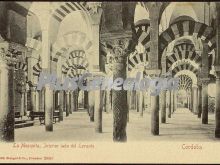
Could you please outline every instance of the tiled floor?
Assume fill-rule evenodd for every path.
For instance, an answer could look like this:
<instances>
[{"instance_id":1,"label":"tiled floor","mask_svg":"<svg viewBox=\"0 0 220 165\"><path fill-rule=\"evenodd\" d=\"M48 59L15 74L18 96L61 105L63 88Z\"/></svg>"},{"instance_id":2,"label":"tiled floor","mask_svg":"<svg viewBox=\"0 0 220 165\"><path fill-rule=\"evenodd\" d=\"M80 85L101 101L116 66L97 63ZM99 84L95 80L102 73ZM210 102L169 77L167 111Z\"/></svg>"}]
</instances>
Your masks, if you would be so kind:
<instances>
[{"instance_id":1,"label":"tiled floor","mask_svg":"<svg viewBox=\"0 0 220 165\"><path fill-rule=\"evenodd\" d=\"M150 132L150 119L151 117L149 112L145 112L143 117L140 117L139 113L134 111L130 111L130 115L129 120L127 127L127 133L128 141L147 141L151 140L155 141L160 140L171 141L217 141L219 140L214 138L214 114L209 114L209 124L205 125L201 124L201 119L198 119L196 115L192 114L189 110L185 109L178 109L172 116L172 118L167 118L167 124L160 124L160 136L152 136ZM68 117L64 117L64 121L59 123L54 124L54 132L45 132L45 128L36 121L35 126L31 127L16 129L15 132L15 141L30 141L71 141L112 141L113 119L112 112L108 113L103 112L103 133L95 133L94 127L94 123L89 121L89 117L86 111L82 111L78 112L75 112Z\"/></svg>"}]
</instances>

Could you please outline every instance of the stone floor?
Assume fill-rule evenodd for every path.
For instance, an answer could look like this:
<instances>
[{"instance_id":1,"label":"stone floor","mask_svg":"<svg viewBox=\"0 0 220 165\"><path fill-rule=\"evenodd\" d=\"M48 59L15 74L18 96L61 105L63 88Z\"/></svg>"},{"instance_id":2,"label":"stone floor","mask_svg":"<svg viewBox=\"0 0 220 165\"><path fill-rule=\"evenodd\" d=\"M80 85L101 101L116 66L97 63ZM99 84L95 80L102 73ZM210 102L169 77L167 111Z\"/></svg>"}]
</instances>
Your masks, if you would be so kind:
<instances>
[{"instance_id":1,"label":"stone floor","mask_svg":"<svg viewBox=\"0 0 220 165\"><path fill-rule=\"evenodd\" d=\"M152 136L150 132L150 112L145 112L143 117L140 117L139 113L131 109L129 120L127 127L127 131L128 141L147 141L151 140L156 141L160 140L169 141L217 141L219 140L214 138L214 118L215 118L214 114L209 114L209 125L201 125L201 119L198 119L196 115L192 114L188 109L178 109L172 116L172 118L167 118L167 124L160 124L160 136ZM28 141L55 141L59 142L68 141L104 141L102 142L112 141L112 129L113 121L112 112L109 113L103 112L103 133L95 133L94 128L94 123L89 121L89 117L86 111L78 111L80 112L75 112L68 117L64 117L64 121L59 123L54 124L54 132L45 132L45 129L43 125L40 125L38 121L36 121L34 127L21 128L15 130L15 141L19 142L23 141L27 142Z\"/></svg>"}]
</instances>

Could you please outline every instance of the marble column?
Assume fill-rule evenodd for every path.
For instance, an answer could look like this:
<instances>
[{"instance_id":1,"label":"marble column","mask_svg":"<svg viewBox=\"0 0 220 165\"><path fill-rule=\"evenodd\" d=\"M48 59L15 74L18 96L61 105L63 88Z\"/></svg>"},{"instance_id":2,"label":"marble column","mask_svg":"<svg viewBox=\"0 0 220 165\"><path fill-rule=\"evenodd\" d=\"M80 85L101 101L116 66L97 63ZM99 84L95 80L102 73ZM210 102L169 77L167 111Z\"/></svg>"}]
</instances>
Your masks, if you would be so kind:
<instances>
[{"instance_id":1,"label":"marble column","mask_svg":"<svg viewBox=\"0 0 220 165\"><path fill-rule=\"evenodd\" d=\"M20 110L21 108L20 114L21 116L25 116L25 91L23 88L21 91L21 99Z\"/></svg>"},{"instance_id":2,"label":"marble column","mask_svg":"<svg viewBox=\"0 0 220 165\"><path fill-rule=\"evenodd\" d=\"M88 91L84 91L84 107L87 111L88 115L89 114L88 101Z\"/></svg>"},{"instance_id":3,"label":"marble column","mask_svg":"<svg viewBox=\"0 0 220 165\"><path fill-rule=\"evenodd\" d=\"M217 49L215 57L215 63L216 81L216 89L215 106L215 126L215 136L216 138L220 138L220 12L219 14L220 8L220 3L218 2L216 2L216 11L217 9L216 23L217 27L216 28L216 45Z\"/></svg>"},{"instance_id":4,"label":"marble column","mask_svg":"<svg viewBox=\"0 0 220 165\"><path fill-rule=\"evenodd\" d=\"M36 112L39 112L40 105L39 104L39 93L36 89L35 95L36 99L35 97L36 103Z\"/></svg>"},{"instance_id":5,"label":"marble column","mask_svg":"<svg viewBox=\"0 0 220 165\"><path fill-rule=\"evenodd\" d=\"M95 132L100 133L102 133L102 112L103 112L102 110L104 101L103 99L104 95L104 91L96 90L95 93L95 108L94 106L95 110Z\"/></svg>"},{"instance_id":6,"label":"marble column","mask_svg":"<svg viewBox=\"0 0 220 165\"><path fill-rule=\"evenodd\" d=\"M63 121L63 116L64 102L64 98L63 100L64 96L64 91L62 90L60 91L59 92L59 120L62 121Z\"/></svg>"},{"instance_id":7,"label":"marble column","mask_svg":"<svg viewBox=\"0 0 220 165\"><path fill-rule=\"evenodd\" d=\"M36 112L36 94L35 87L31 87L31 111Z\"/></svg>"},{"instance_id":8,"label":"marble column","mask_svg":"<svg viewBox=\"0 0 220 165\"><path fill-rule=\"evenodd\" d=\"M202 124L208 124L208 85L209 81L207 77L207 80L203 80L202 83Z\"/></svg>"},{"instance_id":9,"label":"marble column","mask_svg":"<svg viewBox=\"0 0 220 165\"><path fill-rule=\"evenodd\" d=\"M141 91L139 91L139 98L138 105L139 109L138 107L139 111L140 117L143 117L143 92Z\"/></svg>"},{"instance_id":10,"label":"marble column","mask_svg":"<svg viewBox=\"0 0 220 165\"><path fill-rule=\"evenodd\" d=\"M198 99L197 86L193 86L192 90L193 94L193 113L197 115L198 113Z\"/></svg>"},{"instance_id":11,"label":"marble column","mask_svg":"<svg viewBox=\"0 0 220 165\"><path fill-rule=\"evenodd\" d=\"M220 138L220 65L217 69L216 67L217 72L216 73L217 77L216 75L216 91L215 106L215 136L216 138Z\"/></svg>"},{"instance_id":12,"label":"marble column","mask_svg":"<svg viewBox=\"0 0 220 165\"><path fill-rule=\"evenodd\" d=\"M168 90L167 92L168 96L168 104L167 102L168 108L168 118L171 118L171 91Z\"/></svg>"},{"instance_id":13,"label":"marble column","mask_svg":"<svg viewBox=\"0 0 220 165\"><path fill-rule=\"evenodd\" d=\"M110 94L110 90L107 90L106 93L106 111L107 113L111 111L111 105Z\"/></svg>"},{"instance_id":14,"label":"marble column","mask_svg":"<svg viewBox=\"0 0 220 165\"><path fill-rule=\"evenodd\" d=\"M66 117L70 116L69 115L70 107L70 102L69 91L66 91Z\"/></svg>"},{"instance_id":15,"label":"marble column","mask_svg":"<svg viewBox=\"0 0 220 165\"><path fill-rule=\"evenodd\" d=\"M73 104L73 92L71 91L70 90L69 95L70 103L69 114L72 114Z\"/></svg>"},{"instance_id":16,"label":"marble column","mask_svg":"<svg viewBox=\"0 0 220 165\"><path fill-rule=\"evenodd\" d=\"M94 113L95 99L95 95L94 91L90 90L92 91L89 91L89 109L90 121L93 122L94 122Z\"/></svg>"},{"instance_id":17,"label":"marble column","mask_svg":"<svg viewBox=\"0 0 220 165\"><path fill-rule=\"evenodd\" d=\"M163 90L160 95L161 99L160 98L161 102L160 104L161 106L161 123L166 123L166 90Z\"/></svg>"},{"instance_id":18,"label":"marble column","mask_svg":"<svg viewBox=\"0 0 220 165\"><path fill-rule=\"evenodd\" d=\"M28 109L27 102L27 94L28 90L26 89L25 88L24 97L24 114L26 117L27 113L27 107Z\"/></svg>"},{"instance_id":19,"label":"marble column","mask_svg":"<svg viewBox=\"0 0 220 165\"><path fill-rule=\"evenodd\" d=\"M171 114L173 114L174 110L174 94L173 90L169 92L171 92Z\"/></svg>"},{"instance_id":20,"label":"marble column","mask_svg":"<svg viewBox=\"0 0 220 165\"><path fill-rule=\"evenodd\" d=\"M198 118L201 118L202 110L202 86L199 86L198 89L198 100L199 98L198 103Z\"/></svg>"},{"instance_id":21,"label":"marble column","mask_svg":"<svg viewBox=\"0 0 220 165\"><path fill-rule=\"evenodd\" d=\"M151 133L154 135L159 135L159 97L158 95L156 96L151 96Z\"/></svg>"},{"instance_id":22,"label":"marble column","mask_svg":"<svg viewBox=\"0 0 220 165\"><path fill-rule=\"evenodd\" d=\"M126 132L127 120L128 107L127 102L127 91L122 89L118 90L112 89L112 94L113 114L113 141L118 142L123 142L127 141L127 136ZM124 39L116 39L112 41L113 52L113 80L117 79L118 78L122 78L124 81L126 78L126 70L127 52L128 52L130 48L129 47L130 39L126 38L122 38Z\"/></svg>"},{"instance_id":23,"label":"marble column","mask_svg":"<svg viewBox=\"0 0 220 165\"><path fill-rule=\"evenodd\" d=\"M50 86L46 84L45 87L45 129L48 133L49 132L53 131L53 90L50 89Z\"/></svg>"},{"instance_id":24,"label":"marble column","mask_svg":"<svg viewBox=\"0 0 220 165\"><path fill-rule=\"evenodd\" d=\"M76 97L74 92L76 91L74 91L72 92L73 96L72 98L73 98L72 111L75 112L76 110Z\"/></svg>"},{"instance_id":25,"label":"marble column","mask_svg":"<svg viewBox=\"0 0 220 165\"><path fill-rule=\"evenodd\" d=\"M177 91L173 91L174 93L174 102L173 107L174 107L173 111L174 113L177 109Z\"/></svg>"},{"instance_id":26,"label":"marble column","mask_svg":"<svg viewBox=\"0 0 220 165\"><path fill-rule=\"evenodd\" d=\"M50 8L49 10L50 3L46 2L45 1L44 6L39 12L41 16L39 16L39 21L42 26L41 25L42 41L41 53L42 65L42 71L46 73L51 73L51 63L50 59L51 55L50 49L51 45L49 34L49 30L50 14ZM49 84L45 85L45 130L48 132L52 132L53 130L53 91L51 90Z\"/></svg>"},{"instance_id":27,"label":"marble column","mask_svg":"<svg viewBox=\"0 0 220 165\"><path fill-rule=\"evenodd\" d=\"M39 96L39 106L40 106L39 110L40 112L44 112L45 110L44 111L45 102L45 98L44 89L43 87L41 91L39 91L40 98Z\"/></svg>"},{"instance_id":28,"label":"marble column","mask_svg":"<svg viewBox=\"0 0 220 165\"><path fill-rule=\"evenodd\" d=\"M140 99L140 95L139 91L136 91L136 101L135 105L136 103L136 109L138 113L139 111L139 107L140 109L139 104L140 100L138 99Z\"/></svg>"},{"instance_id":29,"label":"marble column","mask_svg":"<svg viewBox=\"0 0 220 165\"><path fill-rule=\"evenodd\" d=\"M13 142L14 140L14 70L13 66L7 66L6 61L0 60L0 105L1 112L0 115L0 141L5 142Z\"/></svg>"},{"instance_id":30,"label":"marble column","mask_svg":"<svg viewBox=\"0 0 220 165\"><path fill-rule=\"evenodd\" d=\"M190 110L192 113L193 109L193 92L191 88L190 97Z\"/></svg>"}]
</instances>

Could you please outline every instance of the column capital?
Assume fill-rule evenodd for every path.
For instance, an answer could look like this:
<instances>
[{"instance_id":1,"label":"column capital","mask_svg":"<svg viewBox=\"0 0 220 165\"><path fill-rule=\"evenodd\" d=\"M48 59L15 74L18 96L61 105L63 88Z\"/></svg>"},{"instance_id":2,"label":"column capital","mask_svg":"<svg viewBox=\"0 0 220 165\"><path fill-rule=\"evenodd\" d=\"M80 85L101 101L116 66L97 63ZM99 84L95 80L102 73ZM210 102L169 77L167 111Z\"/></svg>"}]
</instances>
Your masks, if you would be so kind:
<instances>
[{"instance_id":1,"label":"column capital","mask_svg":"<svg viewBox=\"0 0 220 165\"><path fill-rule=\"evenodd\" d=\"M198 87L198 85L197 84L193 84L192 87L192 89L197 89Z\"/></svg>"},{"instance_id":2,"label":"column capital","mask_svg":"<svg viewBox=\"0 0 220 165\"><path fill-rule=\"evenodd\" d=\"M132 42L131 38L124 37L126 38L115 38L105 41L106 46L111 54L112 56L112 58L113 62L117 63L121 63L125 61L132 50Z\"/></svg>"},{"instance_id":3,"label":"column capital","mask_svg":"<svg viewBox=\"0 0 220 165\"><path fill-rule=\"evenodd\" d=\"M157 77L161 74L161 70L159 69L148 69L150 70L146 70L145 73L151 77Z\"/></svg>"},{"instance_id":4,"label":"column capital","mask_svg":"<svg viewBox=\"0 0 220 165\"><path fill-rule=\"evenodd\" d=\"M103 11L101 5L102 7L102 2L86 2L86 5L92 20L92 24L95 25L99 25L101 20L101 16Z\"/></svg>"},{"instance_id":5,"label":"column capital","mask_svg":"<svg viewBox=\"0 0 220 165\"><path fill-rule=\"evenodd\" d=\"M202 78L200 79L202 84L203 85L208 85L210 80L209 78Z\"/></svg>"}]
</instances>

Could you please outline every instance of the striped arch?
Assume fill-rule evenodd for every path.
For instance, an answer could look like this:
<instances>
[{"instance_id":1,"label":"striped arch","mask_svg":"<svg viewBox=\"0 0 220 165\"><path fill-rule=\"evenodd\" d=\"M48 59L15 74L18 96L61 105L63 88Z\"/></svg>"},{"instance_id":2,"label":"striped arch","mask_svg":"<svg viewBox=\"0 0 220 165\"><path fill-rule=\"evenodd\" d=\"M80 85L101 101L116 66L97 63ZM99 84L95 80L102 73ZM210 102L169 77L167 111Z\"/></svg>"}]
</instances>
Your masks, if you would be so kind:
<instances>
[{"instance_id":1,"label":"striped arch","mask_svg":"<svg viewBox=\"0 0 220 165\"><path fill-rule=\"evenodd\" d=\"M128 71L130 71L134 69L136 67L140 65L146 65L148 62L148 55L147 53L141 54L143 53L139 54L136 50L135 52L133 52L130 56L128 60Z\"/></svg>"},{"instance_id":2,"label":"striped arch","mask_svg":"<svg viewBox=\"0 0 220 165\"><path fill-rule=\"evenodd\" d=\"M148 24L140 24L142 25L138 25L135 27L136 35L137 39L138 37L138 42L142 44L145 48L148 53L150 50L150 25Z\"/></svg>"},{"instance_id":3,"label":"striped arch","mask_svg":"<svg viewBox=\"0 0 220 165\"><path fill-rule=\"evenodd\" d=\"M214 49L216 45L215 40L215 33L213 28L203 23L197 22L190 20L186 21L179 21L171 25L170 27L160 34L159 41L160 39L160 50L162 51L174 40L183 36L197 36L197 38L201 38L201 40L206 41L208 41L208 44L210 48L210 50Z\"/></svg>"},{"instance_id":4,"label":"striped arch","mask_svg":"<svg viewBox=\"0 0 220 165\"><path fill-rule=\"evenodd\" d=\"M85 5L87 4L80 2L53 2L51 3L52 5L53 10L52 17L55 18L58 22L62 22L67 15L74 11L79 11L88 12L88 11Z\"/></svg>"},{"instance_id":5,"label":"striped arch","mask_svg":"<svg viewBox=\"0 0 220 165\"><path fill-rule=\"evenodd\" d=\"M186 90L189 89L192 85L192 79L187 75L183 75L185 74L177 76L180 78L178 89L179 90L184 89L182 90Z\"/></svg>"},{"instance_id":6,"label":"striped arch","mask_svg":"<svg viewBox=\"0 0 220 165\"><path fill-rule=\"evenodd\" d=\"M167 65L167 69L168 71L170 67L177 61L184 60L184 59L187 60L192 61L199 65L200 67L201 65L201 56L199 56L196 52L193 44L189 44L185 43L184 44L180 44L175 46L173 52L174 53L168 56L167 57L166 61Z\"/></svg>"},{"instance_id":7,"label":"striped arch","mask_svg":"<svg viewBox=\"0 0 220 165\"><path fill-rule=\"evenodd\" d=\"M85 33L77 31L73 31L75 32L72 32L63 36L59 42L54 44L52 50L52 60L56 62L58 61L59 56L62 56L65 52L69 50L69 48L74 47L73 49L80 49L85 51L87 55L89 52L92 46L92 41L90 41Z\"/></svg>"},{"instance_id":8,"label":"striped arch","mask_svg":"<svg viewBox=\"0 0 220 165\"><path fill-rule=\"evenodd\" d=\"M41 62L36 63L33 67L33 76L37 76L37 78L40 74L42 70Z\"/></svg>"},{"instance_id":9,"label":"striped arch","mask_svg":"<svg viewBox=\"0 0 220 165\"><path fill-rule=\"evenodd\" d=\"M177 77L181 75L186 75L190 77L192 81L193 84L197 84L197 77L195 73L189 70L182 70L178 72L173 76L176 77Z\"/></svg>"},{"instance_id":10,"label":"striped arch","mask_svg":"<svg viewBox=\"0 0 220 165\"><path fill-rule=\"evenodd\" d=\"M20 62L15 64L15 69L25 71L23 72L27 73L27 64L25 63Z\"/></svg>"},{"instance_id":11,"label":"striped arch","mask_svg":"<svg viewBox=\"0 0 220 165\"><path fill-rule=\"evenodd\" d=\"M89 72L87 70L83 69L72 69L69 71L70 72L66 74L67 76L71 78L76 77L78 77L87 72Z\"/></svg>"},{"instance_id":12,"label":"striped arch","mask_svg":"<svg viewBox=\"0 0 220 165\"><path fill-rule=\"evenodd\" d=\"M174 75L180 71L183 70L188 70L192 72L197 75L198 73L198 69L193 66L192 64L188 63L182 63L180 64L175 67L174 68L172 71L173 75Z\"/></svg>"},{"instance_id":13,"label":"striped arch","mask_svg":"<svg viewBox=\"0 0 220 165\"><path fill-rule=\"evenodd\" d=\"M62 65L62 72L63 74L67 74L67 73L71 68L74 69L82 69L87 70L87 69L89 65L89 63L85 55L85 51L81 50L76 50L72 52L71 52L68 61L67 59L64 65Z\"/></svg>"}]
</instances>

